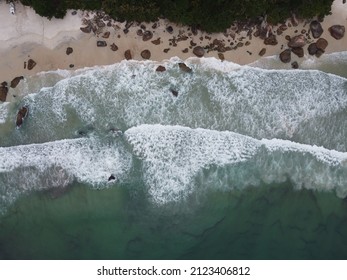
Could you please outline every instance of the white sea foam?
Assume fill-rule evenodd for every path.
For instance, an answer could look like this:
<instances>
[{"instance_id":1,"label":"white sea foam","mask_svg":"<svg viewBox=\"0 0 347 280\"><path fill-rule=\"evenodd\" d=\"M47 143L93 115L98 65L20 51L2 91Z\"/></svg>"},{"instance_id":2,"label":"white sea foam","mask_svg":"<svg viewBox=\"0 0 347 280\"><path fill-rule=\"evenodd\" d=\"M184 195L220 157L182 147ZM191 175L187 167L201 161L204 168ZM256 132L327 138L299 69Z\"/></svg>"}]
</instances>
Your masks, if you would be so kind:
<instances>
[{"instance_id":1,"label":"white sea foam","mask_svg":"<svg viewBox=\"0 0 347 280\"><path fill-rule=\"evenodd\" d=\"M5 123L8 115L8 103L4 102L6 103L0 103L0 124L3 123Z\"/></svg>"},{"instance_id":2,"label":"white sea foam","mask_svg":"<svg viewBox=\"0 0 347 280\"><path fill-rule=\"evenodd\" d=\"M28 191L38 190L59 187L64 187L74 180L92 185L95 187L102 187L107 185L108 179L111 174L115 176L118 183L126 179L131 166L131 155L125 152L123 148L117 145L111 144L103 144L99 141L90 138L86 139L63 140L41 144L34 144L10 147L0 147L0 197L0 208L11 203L21 194Z\"/></svg>"},{"instance_id":3,"label":"white sea foam","mask_svg":"<svg viewBox=\"0 0 347 280\"><path fill-rule=\"evenodd\" d=\"M231 132L222 132L203 129L194 129L178 126L142 125L127 130L125 134L127 140L132 145L134 154L143 161L143 175L150 194L156 202L161 203L178 200L190 194L197 187L194 183L194 179L201 172L213 166L220 168L229 168L224 177L220 175L224 172L219 172L208 184L214 186L220 184L227 188L232 187L242 188L251 185L258 185L263 181L269 183L282 182L288 179L292 181L297 188L302 187L312 189L329 190L335 189L338 195L344 198L347 194L347 153L332 151L322 148L275 139L271 140L258 140L242 135ZM238 168L243 163L242 169Z\"/></svg>"}]
</instances>

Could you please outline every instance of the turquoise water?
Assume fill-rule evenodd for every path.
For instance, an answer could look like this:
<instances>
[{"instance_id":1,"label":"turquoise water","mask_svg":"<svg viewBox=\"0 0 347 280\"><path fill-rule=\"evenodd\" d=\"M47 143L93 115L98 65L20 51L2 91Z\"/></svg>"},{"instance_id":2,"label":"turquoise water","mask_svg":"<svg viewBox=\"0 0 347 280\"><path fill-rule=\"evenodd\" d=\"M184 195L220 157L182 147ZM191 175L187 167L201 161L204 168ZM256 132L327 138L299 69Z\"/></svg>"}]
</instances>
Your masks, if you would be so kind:
<instances>
[{"instance_id":1,"label":"turquoise water","mask_svg":"<svg viewBox=\"0 0 347 280\"><path fill-rule=\"evenodd\" d=\"M335 64L333 57L317 67L321 70L267 70L237 65L212 59L192 59L185 62L194 70L192 74L181 72L177 66L178 58L165 62L167 72L155 73L156 63L131 61L109 66L74 72L50 72L26 79L17 91L32 93L14 102L0 105L0 212L0 258L5 259L346 259L347 215L346 207L347 185L347 81L343 74L347 63ZM29 115L21 129L15 129L14 121L17 110L24 105L29 106ZM177 98L170 93L172 89L178 91Z\"/></svg>"}]
</instances>

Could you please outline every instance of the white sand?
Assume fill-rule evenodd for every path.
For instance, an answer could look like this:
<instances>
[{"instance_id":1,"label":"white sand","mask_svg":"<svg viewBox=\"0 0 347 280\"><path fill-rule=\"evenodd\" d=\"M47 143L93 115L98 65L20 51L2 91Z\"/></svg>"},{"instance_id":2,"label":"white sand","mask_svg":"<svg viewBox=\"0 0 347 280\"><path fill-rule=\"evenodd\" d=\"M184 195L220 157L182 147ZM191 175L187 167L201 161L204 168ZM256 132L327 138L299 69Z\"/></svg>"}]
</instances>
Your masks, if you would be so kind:
<instances>
[{"instance_id":1,"label":"white sand","mask_svg":"<svg viewBox=\"0 0 347 280\"><path fill-rule=\"evenodd\" d=\"M21 75L25 76L32 75L38 72L59 69L71 69L68 65L73 64L73 69L91 66L112 64L121 61L124 57L125 50L130 49L134 59L141 60L141 50L148 49L151 53L151 60L160 61L175 56L185 59L194 55L189 47L191 38L198 45L204 46L216 39L224 40L228 44L233 41L235 46L243 34L236 35L234 41L231 36L225 37L224 33L208 34L201 32L185 41L178 42L176 47L169 46L169 39L183 31L187 36L189 32L186 27L178 26L163 20L159 20L159 27L152 29L150 24L146 24L147 28L153 32L153 38L149 41L143 42L141 37L137 36L136 31L140 28L135 26L130 28L128 34L123 34L124 24L115 22L121 28L108 27L103 31L111 31L109 39L104 39L91 33L87 34L80 31L82 17L88 14L80 11L74 16L69 10L64 20L56 19L48 20L37 15L31 8L25 7L20 4L16 4L16 15L9 14L9 6L2 1L0 5L0 15L2 22L0 29L0 82L5 81L9 82L13 78ZM286 35L294 36L300 34L302 29L309 30L309 24L301 23L296 27L289 27L282 35L277 36L278 44L274 46L265 46L262 40L253 36L249 46L244 46L224 53L225 59L242 65L251 63L261 58L258 54L261 49L266 47L266 56L278 55L287 45ZM347 50L347 33L342 40L335 40L329 33L327 28L336 23L347 27L347 4L342 4L342 0L335 0L332 9L332 15L327 16L322 24L324 31L322 37L328 40L329 44L325 53L329 53ZM24 69L24 64L30 57L38 63L33 70ZM96 47L96 40L106 40L108 47ZM305 58L298 59L293 53L292 60L301 61L308 58L318 59L308 55L305 47ZM174 34L169 34L165 31L166 25L172 25L174 29ZM218 57L218 53L214 51L205 54L205 57ZM119 48L115 53L109 47L114 42ZM69 56L65 53L67 47L72 47L74 51ZM162 40L160 45L155 45L150 42L158 38ZM167 48L171 48L167 54L162 51ZM210 36L211 40L204 39L206 35ZM181 51L188 47L187 54ZM242 40L243 44L249 39Z\"/></svg>"}]
</instances>

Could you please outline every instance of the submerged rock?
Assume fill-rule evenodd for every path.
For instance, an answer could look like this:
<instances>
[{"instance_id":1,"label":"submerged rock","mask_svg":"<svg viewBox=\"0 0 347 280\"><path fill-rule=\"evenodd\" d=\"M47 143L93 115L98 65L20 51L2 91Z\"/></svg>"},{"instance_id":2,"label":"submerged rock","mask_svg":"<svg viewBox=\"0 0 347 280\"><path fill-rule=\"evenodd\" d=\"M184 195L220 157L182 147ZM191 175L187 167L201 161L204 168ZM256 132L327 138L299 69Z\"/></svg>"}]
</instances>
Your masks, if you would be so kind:
<instances>
[{"instance_id":1,"label":"submerged rock","mask_svg":"<svg viewBox=\"0 0 347 280\"><path fill-rule=\"evenodd\" d=\"M345 27L341 25L334 25L332 26L328 29L332 37L336 39L337 40L338 40L344 37L345 29Z\"/></svg>"},{"instance_id":2,"label":"submerged rock","mask_svg":"<svg viewBox=\"0 0 347 280\"><path fill-rule=\"evenodd\" d=\"M320 23L316 20L310 23L310 28L313 38L318 38L322 35L323 31L323 29Z\"/></svg>"},{"instance_id":3,"label":"submerged rock","mask_svg":"<svg viewBox=\"0 0 347 280\"><path fill-rule=\"evenodd\" d=\"M18 111L16 121L16 126L19 127L23 124L23 120L27 117L28 113L28 108L25 106L24 106Z\"/></svg>"},{"instance_id":4,"label":"submerged rock","mask_svg":"<svg viewBox=\"0 0 347 280\"><path fill-rule=\"evenodd\" d=\"M114 175L111 174L109 178L108 177L108 181L114 181L116 179Z\"/></svg>"},{"instance_id":5,"label":"submerged rock","mask_svg":"<svg viewBox=\"0 0 347 280\"><path fill-rule=\"evenodd\" d=\"M193 70L184 63L178 63L180 69L184 72L191 73L192 71Z\"/></svg>"},{"instance_id":6,"label":"submerged rock","mask_svg":"<svg viewBox=\"0 0 347 280\"><path fill-rule=\"evenodd\" d=\"M178 96L178 91L174 90L175 89L170 89L171 93L176 97Z\"/></svg>"},{"instance_id":7,"label":"submerged rock","mask_svg":"<svg viewBox=\"0 0 347 280\"><path fill-rule=\"evenodd\" d=\"M164 66L160 65L156 68L157 73L158 72L162 72L166 71L166 68Z\"/></svg>"},{"instance_id":8,"label":"submerged rock","mask_svg":"<svg viewBox=\"0 0 347 280\"><path fill-rule=\"evenodd\" d=\"M18 76L20 77L16 77L11 81L10 86L12 88L16 88L16 87L23 78L24 80L24 77L22 76Z\"/></svg>"}]
</instances>

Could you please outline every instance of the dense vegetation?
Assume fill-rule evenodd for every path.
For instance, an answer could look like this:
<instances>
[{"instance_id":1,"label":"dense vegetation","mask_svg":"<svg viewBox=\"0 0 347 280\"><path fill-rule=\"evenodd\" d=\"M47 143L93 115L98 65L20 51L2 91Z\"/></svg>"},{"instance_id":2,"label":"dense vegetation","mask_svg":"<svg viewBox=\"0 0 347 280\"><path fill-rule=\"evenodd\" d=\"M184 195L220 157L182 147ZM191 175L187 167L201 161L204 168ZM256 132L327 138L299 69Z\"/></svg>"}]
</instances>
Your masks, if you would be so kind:
<instances>
[{"instance_id":1,"label":"dense vegetation","mask_svg":"<svg viewBox=\"0 0 347 280\"><path fill-rule=\"evenodd\" d=\"M272 23L277 23L289 17L294 13L299 17L304 18L311 18L317 15L322 16L329 13L333 0L308 0L304 1L298 0L19 0L25 5L32 6L39 15L51 18L53 17L60 18L64 17L67 9L78 9L91 10L102 9L116 19L122 20L149 21L154 21L159 17L164 17L169 19L173 22L196 26L207 31L222 31L229 27L234 20L246 20L266 15L268 16L268 21Z\"/></svg>"}]
</instances>

